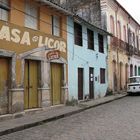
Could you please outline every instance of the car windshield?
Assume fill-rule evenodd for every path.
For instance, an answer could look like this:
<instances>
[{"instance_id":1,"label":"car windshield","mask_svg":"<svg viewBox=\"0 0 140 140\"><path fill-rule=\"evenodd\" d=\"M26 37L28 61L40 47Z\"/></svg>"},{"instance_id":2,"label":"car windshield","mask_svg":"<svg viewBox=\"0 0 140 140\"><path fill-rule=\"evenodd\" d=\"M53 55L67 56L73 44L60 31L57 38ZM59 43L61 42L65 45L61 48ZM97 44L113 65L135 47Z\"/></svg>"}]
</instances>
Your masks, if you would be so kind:
<instances>
[{"instance_id":1,"label":"car windshield","mask_svg":"<svg viewBox=\"0 0 140 140\"><path fill-rule=\"evenodd\" d=\"M129 79L129 83L140 83L140 77L134 77L136 78L131 78Z\"/></svg>"}]
</instances>

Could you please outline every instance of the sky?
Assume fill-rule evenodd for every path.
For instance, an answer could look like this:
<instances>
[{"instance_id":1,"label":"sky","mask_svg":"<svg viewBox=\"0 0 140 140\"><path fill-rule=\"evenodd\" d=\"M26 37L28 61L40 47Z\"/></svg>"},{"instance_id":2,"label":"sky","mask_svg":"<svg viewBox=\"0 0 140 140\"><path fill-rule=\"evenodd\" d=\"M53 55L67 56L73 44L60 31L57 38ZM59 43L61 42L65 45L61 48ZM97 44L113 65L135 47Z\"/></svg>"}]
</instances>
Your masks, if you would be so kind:
<instances>
[{"instance_id":1,"label":"sky","mask_svg":"<svg viewBox=\"0 0 140 140\"><path fill-rule=\"evenodd\" d=\"M128 12L140 25L140 0L117 0Z\"/></svg>"}]
</instances>

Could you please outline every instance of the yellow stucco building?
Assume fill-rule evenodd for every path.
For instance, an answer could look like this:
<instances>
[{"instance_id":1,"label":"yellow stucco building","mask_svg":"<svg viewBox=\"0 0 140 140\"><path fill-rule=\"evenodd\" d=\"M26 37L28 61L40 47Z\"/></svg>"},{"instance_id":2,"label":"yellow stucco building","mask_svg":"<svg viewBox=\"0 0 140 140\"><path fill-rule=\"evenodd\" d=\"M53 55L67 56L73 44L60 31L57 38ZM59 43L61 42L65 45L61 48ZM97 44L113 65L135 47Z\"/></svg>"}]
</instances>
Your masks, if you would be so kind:
<instances>
[{"instance_id":1,"label":"yellow stucco building","mask_svg":"<svg viewBox=\"0 0 140 140\"><path fill-rule=\"evenodd\" d=\"M63 104L67 97L67 30L67 16L69 13L63 9L52 3L48 2L33 0L4 0L0 2L0 63L0 115L11 113L19 112L23 111L27 109L31 109L45 107L53 105Z\"/></svg>"}]
</instances>

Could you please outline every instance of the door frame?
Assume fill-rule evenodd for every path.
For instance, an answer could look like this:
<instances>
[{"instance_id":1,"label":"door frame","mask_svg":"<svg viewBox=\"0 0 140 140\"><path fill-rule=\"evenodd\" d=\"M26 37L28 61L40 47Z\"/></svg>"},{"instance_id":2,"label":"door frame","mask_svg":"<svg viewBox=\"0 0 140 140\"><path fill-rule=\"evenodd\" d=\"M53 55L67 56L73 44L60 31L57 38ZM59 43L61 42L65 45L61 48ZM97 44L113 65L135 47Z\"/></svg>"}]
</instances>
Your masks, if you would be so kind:
<instances>
[{"instance_id":1,"label":"door frame","mask_svg":"<svg viewBox=\"0 0 140 140\"><path fill-rule=\"evenodd\" d=\"M24 69L23 78L24 76L23 80L24 78L23 83L24 87L25 85L24 81L25 83L25 64L27 60L28 64L28 86L29 84L29 61L36 61L37 63L37 80L38 84L37 91L37 107L36 108L39 108L41 106L39 104L42 99L42 95L40 99L39 97L39 93L38 88L42 87L41 86L41 84L42 83L38 82L42 80L41 71L41 62L39 58L39 60L37 59L32 59L28 58L30 59L24 59ZM30 98L29 94L30 90L29 92L30 89L28 89L28 108L25 108L25 86L24 88L24 110L28 109L26 110L30 109L34 109L34 108L30 108L29 105L29 96Z\"/></svg>"},{"instance_id":2,"label":"door frame","mask_svg":"<svg viewBox=\"0 0 140 140\"><path fill-rule=\"evenodd\" d=\"M60 104L64 103L64 99L63 95L64 97L62 90L63 85L64 87L65 75L65 70L64 65L66 64L62 63L52 62L50 64L50 83L51 91L50 92L51 104L52 106L56 105L53 103L53 96L52 83L52 64L57 64L61 66L61 81L60 94Z\"/></svg>"},{"instance_id":3,"label":"door frame","mask_svg":"<svg viewBox=\"0 0 140 140\"><path fill-rule=\"evenodd\" d=\"M77 72L77 77L78 79L77 78L78 86L78 100L83 100L84 98L84 68L80 67L78 67L77 70L78 74ZM79 79L79 73L80 75L79 71L81 70L82 72L82 79L83 80ZM80 84L82 84L80 87L81 87L82 93L80 93L79 83ZM82 83L80 83L80 82L81 82ZM81 97L80 98L80 96L81 96Z\"/></svg>"},{"instance_id":4,"label":"door frame","mask_svg":"<svg viewBox=\"0 0 140 140\"><path fill-rule=\"evenodd\" d=\"M89 67L89 94L89 99L94 99L94 74L94 67ZM91 92L91 88L93 88L92 90L92 94ZM92 72L93 72L92 74L91 71L90 70L93 70ZM93 87L90 85L93 84ZM93 74L93 76L90 75ZM91 80L92 80L93 80L92 82ZM93 79L91 79L91 78L92 78Z\"/></svg>"},{"instance_id":5,"label":"door frame","mask_svg":"<svg viewBox=\"0 0 140 140\"><path fill-rule=\"evenodd\" d=\"M8 68L9 68L7 72L8 74L8 84L7 88L8 86L7 93L7 109L6 113L2 114L4 115L10 113L12 108L12 97L9 93L10 88L11 89L12 84L12 80L13 74L12 73L13 59L12 61L13 55L11 58L11 53L6 53L6 55L0 55L0 59L3 58L1 59L6 59L8 62Z\"/></svg>"}]
</instances>

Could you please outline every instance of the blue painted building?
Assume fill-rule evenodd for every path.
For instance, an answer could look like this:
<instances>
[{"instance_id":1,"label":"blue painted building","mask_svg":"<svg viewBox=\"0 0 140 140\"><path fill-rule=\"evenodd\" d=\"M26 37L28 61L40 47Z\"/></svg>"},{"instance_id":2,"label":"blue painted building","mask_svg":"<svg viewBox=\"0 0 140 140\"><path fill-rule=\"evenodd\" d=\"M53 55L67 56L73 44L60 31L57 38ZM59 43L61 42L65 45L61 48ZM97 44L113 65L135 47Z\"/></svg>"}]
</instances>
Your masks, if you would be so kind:
<instances>
[{"instance_id":1,"label":"blue painted building","mask_svg":"<svg viewBox=\"0 0 140 140\"><path fill-rule=\"evenodd\" d=\"M68 47L68 82L69 96L69 100L74 99L83 100L87 98L94 99L105 96L107 89L108 85L107 74L107 37L108 33L107 32L92 25L87 22L79 17L68 17L68 27L67 25L68 35L67 41Z\"/></svg>"}]
</instances>

